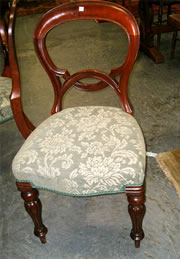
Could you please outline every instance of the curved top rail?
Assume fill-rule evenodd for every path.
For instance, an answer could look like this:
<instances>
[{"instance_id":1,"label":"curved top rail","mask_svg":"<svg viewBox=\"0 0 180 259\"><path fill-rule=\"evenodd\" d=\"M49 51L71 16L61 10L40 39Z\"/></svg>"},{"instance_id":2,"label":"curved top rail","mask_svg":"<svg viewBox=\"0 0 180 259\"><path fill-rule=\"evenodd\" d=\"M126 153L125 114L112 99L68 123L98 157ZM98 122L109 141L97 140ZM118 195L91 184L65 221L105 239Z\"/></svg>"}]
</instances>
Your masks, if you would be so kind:
<instances>
[{"instance_id":1,"label":"curved top rail","mask_svg":"<svg viewBox=\"0 0 180 259\"><path fill-rule=\"evenodd\" d=\"M100 19L116 23L122 27L126 31L128 35L139 36L139 28L136 20L134 16L125 8L117 4L111 2L103 1L92 0L90 1L79 1L70 3L66 3L52 9L42 16L37 25L34 32L34 38L39 39L44 38L49 31L56 26L65 22L76 20L85 19Z\"/></svg>"},{"instance_id":2,"label":"curved top rail","mask_svg":"<svg viewBox=\"0 0 180 259\"><path fill-rule=\"evenodd\" d=\"M110 2L94 0L89 0L85 1L79 1L70 3L66 3L52 9L42 16L37 25L35 29L33 37L35 49L38 56L42 65L48 74L50 78L54 88L55 99L53 108L51 113L54 113L60 109L61 89L62 87L60 82L56 77L62 77L67 81L71 76L67 69L63 69L57 68L51 59L48 53L46 46L46 37L49 32L55 27L64 23L77 20L101 20L111 22L116 24L123 28L127 35L129 44L128 49L127 55L123 64L123 65L117 68L112 68L110 72L109 76L113 77L118 76L122 76L118 84L121 92L121 96L120 98L121 102L125 102L123 107L129 107L127 95L127 90L128 80L138 53L139 45L139 39L140 37L139 28L135 18L127 9L119 5ZM79 82L75 82L74 86L82 90L86 90L91 91L98 90L106 86L105 82L100 82L95 84L89 85L85 85ZM128 113L131 113L130 107L129 109Z\"/></svg>"}]
</instances>

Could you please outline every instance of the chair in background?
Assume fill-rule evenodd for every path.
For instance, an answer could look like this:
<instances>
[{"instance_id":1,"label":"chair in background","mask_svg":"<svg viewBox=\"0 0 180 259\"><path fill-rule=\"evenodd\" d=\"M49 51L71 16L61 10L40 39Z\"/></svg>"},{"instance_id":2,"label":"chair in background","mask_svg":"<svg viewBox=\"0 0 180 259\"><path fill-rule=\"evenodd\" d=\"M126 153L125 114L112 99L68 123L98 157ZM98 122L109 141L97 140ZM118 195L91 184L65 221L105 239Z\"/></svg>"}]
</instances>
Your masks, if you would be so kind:
<instances>
[{"instance_id":1,"label":"chair in background","mask_svg":"<svg viewBox=\"0 0 180 259\"><path fill-rule=\"evenodd\" d=\"M178 37L178 31L180 31L180 14L171 14L170 16L169 14L168 21L168 22L174 29L175 30L173 34L171 46L171 58L175 57L174 56L175 49L176 45L176 41L179 40L180 40L180 37Z\"/></svg>"},{"instance_id":2,"label":"chair in background","mask_svg":"<svg viewBox=\"0 0 180 259\"><path fill-rule=\"evenodd\" d=\"M13 160L12 167L17 186L25 203L25 207L34 222L34 234L39 237L42 243L46 242L47 229L42 220L41 213L41 203L38 197L38 189L42 189L56 192L60 194L81 197L111 194L126 193L129 204L128 208L132 223L131 237L135 242L135 246L139 247L144 235L142 223L145 212L144 178L145 174L145 160L146 156L144 138L141 130L132 113L127 94L128 80L136 59L139 47L139 30L138 25L133 15L123 7L113 3L94 0L96 1L82 1L61 5L44 14L36 26L34 33L34 46L41 63L51 80L54 91L54 102L50 117L38 126L29 136ZM50 57L45 43L48 32L57 26L75 20L101 20L115 23L124 29L128 38L128 52L124 62L120 67L112 68L109 74L93 69L84 70L71 75L67 69L60 69L53 62ZM113 88L119 99L121 108L98 106L86 106L69 108L61 110L63 96L71 86L81 90L90 91L100 90L108 85ZM93 78L98 79L98 83L84 84L81 80L86 78ZM18 106L12 105L15 114L18 110ZM118 83L114 77L121 76Z\"/></svg>"},{"instance_id":3,"label":"chair in background","mask_svg":"<svg viewBox=\"0 0 180 259\"><path fill-rule=\"evenodd\" d=\"M14 20L14 14L10 16L10 11L9 4L10 6L10 1L1 1L0 4L0 43L2 47L3 54L4 60L4 66L2 74L2 76L0 76L0 123L2 123L8 120L13 118L13 114L12 112L10 103L9 98L11 91L12 87L12 83L10 70L8 54L8 37L7 26L9 29L12 24L13 26ZM6 25L6 21L5 16L8 16L8 21Z\"/></svg>"},{"instance_id":4,"label":"chair in background","mask_svg":"<svg viewBox=\"0 0 180 259\"><path fill-rule=\"evenodd\" d=\"M21 91L20 76L16 54L16 51L14 39L15 22L16 16L16 9L17 5L16 0L10 1L1 1L0 16L0 39L2 44L4 57L4 67L3 72L1 77L0 75L0 124L10 119L14 118L17 126L21 134L25 139L33 131L35 127L31 123L23 111L21 99Z\"/></svg>"},{"instance_id":5,"label":"chair in background","mask_svg":"<svg viewBox=\"0 0 180 259\"><path fill-rule=\"evenodd\" d=\"M165 26L169 26L168 25L168 16L174 12L179 11L180 11L180 1L178 0L152 0L152 1L155 5L159 6L159 9L157 13L158 16L158 20L155 22L153 23L157 26L162 26L162 32L161 31L160 27L159 29L159 33L157 35L157 48L160 49L161 32L162 34L163 30L163 25L166 32ZM164 14L166 14L166 18L164 20ZM168 27L167 27L167 31L169 30ZM176 7L179 5L179 8Z\"/></svg>"},{"instance_id":6,"label":"chair in background","mask_svg":"<svg viewBox=\"0 0 180 259\"><path fill-rule=\"evenodd\" d=\"M142 50L154 60L154 62L158 64L164 62L164 57L160 51L159 49L160 47L160 42L161 34L164 33L168 33L173 31L172 27L168 23L166 18L164 23L164 20L163 22L164 7L168 8L167 9L167 16L172 13L180 10L180 0L150 0L146 1L142 0L139 0L139 11L140 15L141 39L141 46ZM158 15L158 20L156 24L152 23L154 22L154 14L156 13L153 7L154 5L159 6ZM154 44L154 36L157 35L157 48Z\"/></svg>"}]
</instances>

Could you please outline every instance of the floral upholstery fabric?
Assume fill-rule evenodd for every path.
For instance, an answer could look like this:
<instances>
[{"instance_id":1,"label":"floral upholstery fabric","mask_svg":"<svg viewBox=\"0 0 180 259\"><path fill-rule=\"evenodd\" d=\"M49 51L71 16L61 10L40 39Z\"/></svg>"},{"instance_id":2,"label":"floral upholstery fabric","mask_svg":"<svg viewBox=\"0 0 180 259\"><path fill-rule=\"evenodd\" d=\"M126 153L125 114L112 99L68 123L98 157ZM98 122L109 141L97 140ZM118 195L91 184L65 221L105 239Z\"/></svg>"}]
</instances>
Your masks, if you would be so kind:
<instances>
[{"instance_id":1,"label":"floral upholstery fabric","mask_svg":"<svg viewBox=\"0 0 180 259\"><path fill-rule=\"evenodd\" d=\"M138 186L143 185L145 165L145 147L143 135L135 119L130 115L118 108L97 106L68 108L50 117L38 126L27 139L22 147L15 157L13 163L13 173L18 181L30 182L35 187L58 192L67 195L88 196L109 193L116 193L125 191L125 186Z\"/></svg>"},{"instance_id":2,"label":"floral upholstery fabric","mask_svg":"<svg viewBox=\"0 0 180 259\"><path fill-rule=\"evenodd\" d=\"M12 84L12 80L10 78L2 77L0 75L0 123L1 123L13 118L13 116L10 103L9 98L11 92Z\"/></svg>"}]
</instances>

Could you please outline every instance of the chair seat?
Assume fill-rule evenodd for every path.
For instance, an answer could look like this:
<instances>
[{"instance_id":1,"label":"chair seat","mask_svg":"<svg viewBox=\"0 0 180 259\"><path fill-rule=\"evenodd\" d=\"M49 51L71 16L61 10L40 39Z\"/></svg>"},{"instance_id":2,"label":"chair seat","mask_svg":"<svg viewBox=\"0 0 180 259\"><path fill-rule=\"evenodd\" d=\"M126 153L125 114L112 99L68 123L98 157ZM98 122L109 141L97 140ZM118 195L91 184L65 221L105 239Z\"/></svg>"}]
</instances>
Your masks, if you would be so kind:
<instances>
[{"instance_id":1,"label":"chair seat","mask_svg":"<svg viewBox=\"0 0 180 259\"><path fill-rule=\"evenodd\" d=\"M139 186L143 184L145 167L145 148L144 139L141 130L133 116L126 113L119 108L98 106L87 106L85 107L79 107L69 108L57 113L46 120L37 127L27 139L13 161L13 172L18 182L19 181L31 183L33 187L58 192L62 194L76 196L90 196L108 193L116 193L125 191L125 186Z\"/></svg>"},{"instance_id":2,"label":"chair seat","mask_svg":"<svg viewBox=\"0 0 180 259\"><path fill-rule=\"evenodd\" d=\"M13 114L11 108L9 97L11 92L12 86L12 80L9 78L0 76L0 123L2 123L8 120L13 118Z\"/></svg>"}]
</instances>

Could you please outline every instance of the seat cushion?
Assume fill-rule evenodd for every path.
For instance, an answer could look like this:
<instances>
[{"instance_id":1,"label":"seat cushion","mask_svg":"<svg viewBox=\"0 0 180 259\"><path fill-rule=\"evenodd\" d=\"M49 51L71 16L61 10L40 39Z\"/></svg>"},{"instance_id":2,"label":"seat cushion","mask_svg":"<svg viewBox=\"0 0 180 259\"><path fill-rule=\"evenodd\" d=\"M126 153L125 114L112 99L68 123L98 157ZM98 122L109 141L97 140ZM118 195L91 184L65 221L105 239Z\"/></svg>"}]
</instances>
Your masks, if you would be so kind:
<instances>
[{"instance_id":1,"label":"seat cushion","mask_svg":"<svg viewBox=\"0 0 180 259\"><path fill-rule=\"evenodd\" d=\"M68 108L50 117L38 126L28 138L14 159L13 164L13 173L18 181L30 182L34 187L58 192L66 195L79 196L89 196L110 193L116 193L125 191L125 186L139 186L143 184L145 167L145 147L143 135L135 119L130 115L118 108L98 106L88 106L82 107Z\"/></svg>"},{"instance_id":2,"label":"seat cushion","mask_svg":"<svg viewBox=\"0 0 180 259\"><path fill-rule=\"evenodd\" d=\"M11 92L12 86L12 80L9 78L4 77L0 76L0 123L1 123L13 118L13 114L11 108L9 97Z\"/></svg>"}]
</instances>

